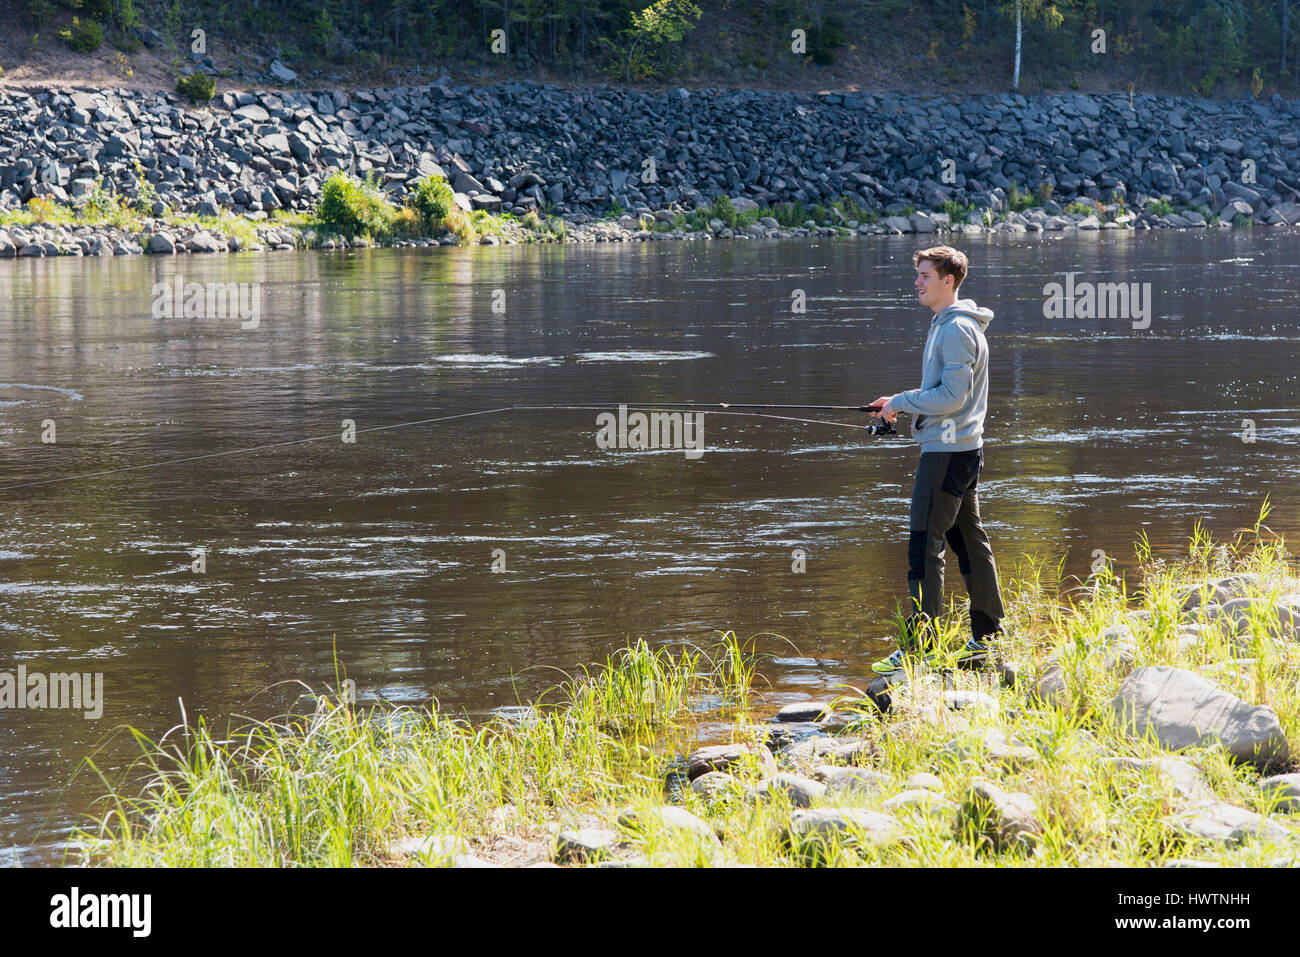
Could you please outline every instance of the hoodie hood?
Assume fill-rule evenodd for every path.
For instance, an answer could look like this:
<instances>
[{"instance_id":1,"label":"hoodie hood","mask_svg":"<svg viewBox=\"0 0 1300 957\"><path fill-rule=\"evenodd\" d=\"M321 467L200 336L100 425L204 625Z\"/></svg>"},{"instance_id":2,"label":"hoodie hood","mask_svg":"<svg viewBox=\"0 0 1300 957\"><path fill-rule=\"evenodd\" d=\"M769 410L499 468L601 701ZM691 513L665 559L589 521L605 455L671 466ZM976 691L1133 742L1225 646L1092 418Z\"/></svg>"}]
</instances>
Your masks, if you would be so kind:
<instances>
[{"instance_id":1,"label":"hoodie hood","mask_svg":"<svg viewBox=\"0 0 1300 957\"><path fill-rule=\"evenodd\" d=\"M994 311L985 307L981 307L972 299L958 299L952 305L935 316L934 324L940 325L946 322L955 315L960 314L968 315L978 321L981 330L985 330L994 317Z\"/></svg>"}]
</instances>

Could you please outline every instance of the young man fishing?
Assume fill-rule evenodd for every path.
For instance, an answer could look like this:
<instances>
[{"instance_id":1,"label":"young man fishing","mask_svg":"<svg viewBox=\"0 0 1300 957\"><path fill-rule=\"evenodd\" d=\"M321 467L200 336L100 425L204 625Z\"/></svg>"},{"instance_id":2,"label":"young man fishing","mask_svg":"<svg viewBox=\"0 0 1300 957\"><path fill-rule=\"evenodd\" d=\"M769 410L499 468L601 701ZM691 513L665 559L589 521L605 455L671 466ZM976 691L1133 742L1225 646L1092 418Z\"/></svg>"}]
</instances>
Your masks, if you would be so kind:
<instances>
[{"instance_id":1,"label":"young man fishing","mask_svg":"<svg viewBox=\"0 0 1300 957\"><path fill-rule=\"evenodd\" d=\"M920 456L911 497L908 586L912 611L896 651L871 667L878 676L902 671L905 659L926 660L936 657L934 621L942 612L946 545L954 552L969 595L972 638L954 655L957 665L973 665L989 658L1004 615L993 552L981 522L977 493L978 478L983 466L982 435L987 405L989 348L983 331L995 314L969 299L957 299L958 289L969 271L966 255L948 246L936 246L913 253L918 301L934 313L923 352L921 388L875 399L873 414L893 423L900 412L912 413L912 433L920 445Z\"/></svg>"}]
</instances>

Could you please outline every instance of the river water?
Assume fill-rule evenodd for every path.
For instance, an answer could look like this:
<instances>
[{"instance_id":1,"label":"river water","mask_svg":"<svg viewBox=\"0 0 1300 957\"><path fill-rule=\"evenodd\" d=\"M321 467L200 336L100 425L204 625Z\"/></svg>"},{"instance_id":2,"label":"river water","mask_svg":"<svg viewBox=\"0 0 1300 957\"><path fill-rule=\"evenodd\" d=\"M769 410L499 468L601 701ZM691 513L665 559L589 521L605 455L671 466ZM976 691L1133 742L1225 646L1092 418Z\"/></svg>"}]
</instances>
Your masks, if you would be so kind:
<instances>
[{"instance_id":1,"label":"river water","mask_svg":"<svg viewBox=\"0 0 1300 957\"><path fill-rule=\"evenodd\" d=\"M512 412L392 429L366 429L512 405L707 401L857 404L916 385L929 312L914 303L911 239L490 247L202 257L2 261L4 351L0 355L0 672L102 673L102 711L0 708L0 863L50 862L101 786L78 762L89 755L113 779L135 756L125 725L157 737L186 715L224 725L232 714L268 717L290 708L303 687L334 685L336 652L362 703L425 704L472 717L514 707L632 639L708 642L719 629L760 636L770 707L866 682L870 661L888 650L888 619L905 585L908 492L917 451L907 438L779 420L706 415L703 452L598 448L596 412ZM1198 518L1218 537L1252 522L1266 493L1276 507L1268 525L1293 538L1300 526L1300 413L1296 412L1300 234L1264 232L1075 233L1029 239L962 237L974 265L963 292L994 310L983 512L1003 569L1025 554L1065 560L1065 574L1086 575L1099 549L1125 567L1141 529L1161 552L1179 553ZM1044 317L1045 284L1150 283L1149 328L1142 319ZM155 283L246 283L258 317L154 317ZM821 413L826 420L862 425L859 413ZM272 448L134 468L270 444Z\"/></svg>"}]
</instances>

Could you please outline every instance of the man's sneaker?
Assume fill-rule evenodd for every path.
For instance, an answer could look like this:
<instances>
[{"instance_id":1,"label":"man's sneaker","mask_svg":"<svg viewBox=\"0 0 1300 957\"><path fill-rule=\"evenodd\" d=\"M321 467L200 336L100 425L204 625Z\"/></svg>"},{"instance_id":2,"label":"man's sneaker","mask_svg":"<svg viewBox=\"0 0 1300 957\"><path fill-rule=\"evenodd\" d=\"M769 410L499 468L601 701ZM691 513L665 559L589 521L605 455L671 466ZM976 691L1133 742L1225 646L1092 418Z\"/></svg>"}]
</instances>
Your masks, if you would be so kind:
<instances>
[{"instance_id":1,"label":"man's sneaker","mask_svg":"<svg viewBox=\"0 0 1300 957\"><path fill-rule=\"evenodd\" d=\"M987 640L971 638L966 643L955 655L955 659L959 667L975 666L989 661L993 655L993 643Z\"/></svg>"},{"instance_id":2,"label":"man's sneaker","mask_svg":"<svg viewBox=\"0 0 1300 957\"><path fill-rule=\"evenodd\" d=\"M930 656L922 656L915 653L910 653L899 648L885 658L872 664L872 672L877 675L884 676L896 674L904 670L904 663L909 660L915 663L927 660Z\"/></svg>"}]
</instances>

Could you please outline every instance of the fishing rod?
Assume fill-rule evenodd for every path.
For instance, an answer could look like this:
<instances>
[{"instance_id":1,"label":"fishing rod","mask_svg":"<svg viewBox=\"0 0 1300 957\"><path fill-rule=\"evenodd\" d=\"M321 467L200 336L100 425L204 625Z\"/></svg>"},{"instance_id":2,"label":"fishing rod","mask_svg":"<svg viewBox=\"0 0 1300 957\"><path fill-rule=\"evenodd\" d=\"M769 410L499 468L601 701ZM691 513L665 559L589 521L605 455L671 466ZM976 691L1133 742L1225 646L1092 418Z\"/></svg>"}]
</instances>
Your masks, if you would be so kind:
<instances>
[{"instance_id":1,"label":"fishing rod","mask_svg":"<svg viewBox=\"0 0 1300 957\"><path fill-rule=\"evenodd\" d=\"M460 419L512 412L535 411L604 411L622 406L634 411L650 411L663 408L683 408L698 409L709 414L758 417L859 430L872 434L898 434L892 424L883 420L876 424L865 425L772 414L760 411L742 412L734 409L762 409L844 411L874 412L879 410L879 406L851 406L723 403L660 403L656 402L633 404L612 402L586 405L515 405L357 429L352 430L354 435L434 424ZM223 450L170 459L4 486L0 488L1 492L180 464L221 457L289 447L314 442L339 440L339 432L262 444L254 446Z\"/></svg>"},{"instance_id":2,"label":"fishing rod","mask_svg":"<svg viewBox=\"0 0 1300 957\"><path fill-rule=\"evenodd\" d=\"M508 411L599 411L622 406L632 411L653 411L661 408L698 410L711 414L723 414L758 417L855 429L872 434L898 434L893 424L882 419L874 425L861 425L823 420L771 414L760 411L746 412L730 411L737 409L763 410L768 409L799 411L853 411L869 413L879 413L880 406L823 405L757 403L658 402L643 403L612 402L588 405L522 405L509 407Z\"/></svg>"}]
</instances>

